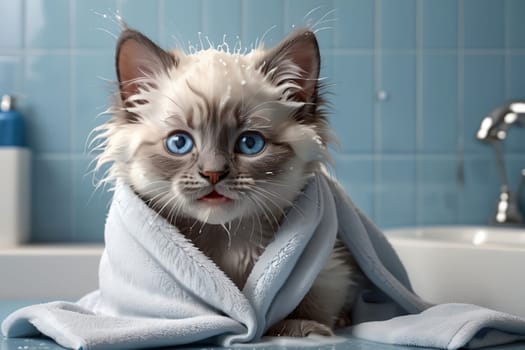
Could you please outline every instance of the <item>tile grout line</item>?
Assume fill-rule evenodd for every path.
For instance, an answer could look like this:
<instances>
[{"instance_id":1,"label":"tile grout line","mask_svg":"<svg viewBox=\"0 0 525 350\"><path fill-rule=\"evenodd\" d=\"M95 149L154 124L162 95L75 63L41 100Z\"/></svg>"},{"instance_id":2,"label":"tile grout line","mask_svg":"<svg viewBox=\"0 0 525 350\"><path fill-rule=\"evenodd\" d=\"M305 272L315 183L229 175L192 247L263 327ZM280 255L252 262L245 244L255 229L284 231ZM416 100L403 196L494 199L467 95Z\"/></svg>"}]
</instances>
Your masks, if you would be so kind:
<instances>
[{"instance_id":1,"label":"tile grout line","mask_svg":"<svg viewBox=\"0 0 525 350\"><path fill-rule=\"evenodd\" d=\"M381 209L379 205L382 188L380 176L381 168L381 157L380 153L381 147L381 126L380 122L381 110L381 101L379 101L377 95L381 88L381 63L382 65L381 55L381 0L375 0L374 21L374 27L375 31L374 36L374 89L376 96L374 97L375 101L374 108L374 177L375 189L373 195L373 203L374 221L379 222L381 211Z\"/></svg>"},{"instance_id":2,"label":"tile grout line","mask_svg":"<svg viewBox=\"0 0 525 350\"><path fill-rule=\"evenodd\" d=\"M164 15L165 9L165 1L163 0L158 0L157 15L157 30L158 40L160 44L164 46L168 46L168 43L166 39L165 23L163 13Z\"/></svg>"},{"instance_id":3,"label":"tile grout line","mask_svg":"<svg viewBox=\"0 0 525 350\"><path fill-rule=\"evenodd\" d=\"M27 13L27 2L25 2L29 0L23 0L25 1L21 1L21 24L20 22L21 29L20 27L21 33L21 43L22 53L23 51L24 55L28 48L28 44L26 27L27 19L26 15Z\"/></svg>"},{"instance_id":4,"label":"tile grout line","mask_svg":"<svg viewBox=\"0 0 525 350\"><path fill-rule=\"evenodd\" d=\"M457 167L457 179L458 191L461 192L464 188L465 167L464 164L464 142L463 138L464 128L464 53L464 5L463 0L458 0L458 16L457 20L458 24L457 40L458 48L457 58L458 70L458 93L457 120ZM458 216L455 218L458 223L461 216L462 218L464 209L460 199L462 195L456 196L456 203L458 210Z\"/></svg>"},{"instance_id":5,"label":"tile grout line","mask_svg":"<svg viewBox=\"0 0 525 350\"><path fill-rule=\"evenodd\" d=\"M21 37L21 48L16 55L19 57L22 68L22 73L19 77L20 81L17 82L19 91L21 93L26 90L27 82L27 70L28 62L27 58L26 49L27 43L26 45L25 30L25 24L26 20L25 16L26 8L26 1L21 1L20 9L21 13L20 29Z\"/></svg>"},{"instance_id":6,"label":"tile grout line","mask_svg":"<svg viewBox=\"0 0 525 350\"><path fill-rule=\"evenodd\" d=\"M240 4L241 8L240 10L241 16L240 29L241 33L239 35L241 41L241 45L242 47L242 43L246 42L245 34L247 33L247 23L246 21L247 7L245 3L246 0L241 0Z\"/></svg>"},{"instance_id":7,"label":"tile grout line","mask_svg":"<svg viewBox=\"0 0 525 350\"><path fill-rule=\"evenodd\" d=\"M27 44L26 45L25 31L26 15L25 17L26 9L26 0L20 2L20 13L21 19L19 28L21 35L20 39L21 41L20 45L21 49L19 54L22 71L18 78L17 87L22 98L26 100L28 106L27 89L28 67L29 65L28 58L25 52ZM30 148L31 152L29 182L31 197L29 205L30 214L29 219L30 220L29 242L34 240L36 228L34 224L37 210L34 209L36 189L36 183L33 178L34 178L33 173L36 168L36 156ZM29 139L29 135L27 135L27 127L26 129L26 138ZM28 146L30 147L30 142L28 142Z\"/></svg>"},{"instance_id":8,"label":"tile grout line","mask_svg":"<svg viewBox=\"0 0 525 350\"><path fill-rule=\"evenodd\" d=\"M241 18L240 21L240 29L239 27L240 33L239 32L238 35L239 38L243 38L244 36L245 30L244 26L245 22L245 3L243 0L239 0L239 2L240 10L239 8Z\"/></svg>"},{"instance_id":9,"label":"tile grout line","mask_svg":"<svg viewBox=\"0 0 525 350\"><path fill-rule=\"evenodd\" d=\"M508 99L510 95L510 42L508 32L508 21L504 20L504 26L503 30L504 40L504 82L504 99ZM504 19L506 19L507 15L507 2L503 2L502 6L503 6Z\"/></svg>"},{"instance_id":10,"label":"tile grout line","mask_svg":"<svg viewBox=\"0 0 525 350\"><path fill-rule=\"evenodd\" d=\"M423 98L422 94L423 86L423 59L422 55L423 33L423 4L422 0L417 0L416 5L416 97L416 137L415 182L415 198L413 198L415 204L414 221L417 227L420 223L421 206L419 202L421 197L420 194L420 175L418 157L422 153L424 133L423 126Z\"/></svg>"},{"instance_id":11,"label":"tile grout line","mask_svg":"<svg viewBox=\"0 0 525 350\"><path fill-rule=\"evenodd\" d=\"M76 0L69 0L69 24L70 28L69 35L69 69L70 99L69 104L70 124L69 145L70 149L68 158L70 174L70 184L71 188L70 199L70 231L68 235L70 241L74 241L76 235L77 219L76 215L77 203L76 204L77 193L76 186L74 186L75 180L74 161L72 156L74 148L74 132L76 125L75 121L76 117L75 108L77 98L76 83L75 85L76 77L75 71L76 65L76 58L72 51L72 50L76 45L75 35L76 37L76 25L75 20L76 4Z\"/></svg>"},{"instance_id":12,"label":"tile grout line","mask_svg":"<svg viewBox=\"0 0 525 350\"><path fill-rule=\"evenodd\" d=\"M289 16L289 0L285 0L282 2L283 10L283 16L282 20L283 30L284 33L288 32L290 29L291 28L287 28Z\"/></svg>"},{"instance_id":13,"label":"tile grout line","mask_svg":"<svg viewBox=\"0 0 525 350\"><path fill-rule=\"evenodd\" d=\"M199 0L201 4L201 9L200 7L201 13L201 19L200 17L201 23L201 27L203 35L205 36L209 35L208 31L209 29L207 25L208 6L206 1L204 0Z\"/></svg>"}]
</instances>

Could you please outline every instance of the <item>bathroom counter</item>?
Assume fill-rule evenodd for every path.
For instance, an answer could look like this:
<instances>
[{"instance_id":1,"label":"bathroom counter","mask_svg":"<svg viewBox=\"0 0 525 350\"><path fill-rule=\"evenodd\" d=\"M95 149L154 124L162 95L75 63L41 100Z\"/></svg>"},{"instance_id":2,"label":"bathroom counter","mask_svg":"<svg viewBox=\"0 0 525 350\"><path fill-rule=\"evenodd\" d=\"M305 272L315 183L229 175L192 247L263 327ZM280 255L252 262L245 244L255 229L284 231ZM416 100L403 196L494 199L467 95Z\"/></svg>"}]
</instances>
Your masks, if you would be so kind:
<instances>
[{"instance_id":1,"label":"bathroom counter","mask_svg":"<svg viewBox=\"0 0 525 350\"><path fill-rule=\"evenodd\" d=\"M10 339L0 336L0 350L18 350L22 349L41 350L52 350L65 349L48 338L22 338ZM370 342L354 338L350 338L343 343L326 345L315 349L332 350L341 350L345 349L362 350L419 350L426 349L420 347L394 346ZM46 302L41 300L25 301L4 301L0 301L0 320L2 320L11 312L19 308L24 306L41 302ZM521 343L497 347L493 347L490 349L505 350L521 350L525 349L525 344ZM180 346L175 349L185 349ZM207 347L206 350L214 350L211 348ZM284 349L292 349L290 346ZM246 347L242 347L241 349L246 349ZM193 350L198 348L192 347ZM278 350L278 347L273 348Z\"/></svg>"},{"instance_id":2,"label":"bathroom counter","mask_svg":"<svg viewBox=\"0 0 525 350\"><path fill-rule=\"evenodd\" d=\"M103 250L103 245L65 245L42 245L31 244L15 247L0 247L0 301L5 300L36 300L44 298L57 299L64 298L74 300L98 287L98 266Z\"/></svg>"}]
</instances>

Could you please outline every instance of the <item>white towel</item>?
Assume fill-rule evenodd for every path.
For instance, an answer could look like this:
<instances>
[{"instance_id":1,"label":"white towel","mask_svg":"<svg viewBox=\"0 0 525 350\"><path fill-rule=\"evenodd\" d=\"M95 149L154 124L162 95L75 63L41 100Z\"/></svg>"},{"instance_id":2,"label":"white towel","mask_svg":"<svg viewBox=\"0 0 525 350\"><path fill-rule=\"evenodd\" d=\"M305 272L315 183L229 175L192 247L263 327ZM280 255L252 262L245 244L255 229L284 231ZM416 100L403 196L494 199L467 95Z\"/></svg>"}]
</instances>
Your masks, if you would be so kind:
<instances>
[{"instance_id":1,"label":"white towel","mask_svg":"<svg viewBox=\"0 0 525 350\"><path fill-rule=\"evenodd\" d=\"M74 349L129 349L198 343L228 346L235 344L258 342L268 328L291 313L305 296L332 250L337 235L347 246L372 284L358 296L352 317L353 321L362 324L351 329L354 335L372 340L400 344L447 347L466 344L473 346L500 344L525 335L525 320L497 313L498 322L493 322L496 312L485 309L480 314L452 305L439 309L449 318L435 317L434 307L416 316L402 316L389 321L377 322L408 313L419 313L431 306L413 293L406 273L399 259L383 235L351 202L336 182L322 174L315 174L288 213L274 239L267 247L254 266L242 291L208 258L174 227L149 208L124 183L117 184L106 225L105 237L106 247L100 263L99 289L87 295L77 303L57 302L30 306L16 311L7 317L2 324L2 333L8 337L24 337L44 333L63 346ZM478 328L468 332L455 332L460 322L475 322ZM450 330L439 333L426 331L433 328ZM484 331L488 327L499 332ZM281 339L274 344L284 344Z\"/></svg>"}]
</instances>

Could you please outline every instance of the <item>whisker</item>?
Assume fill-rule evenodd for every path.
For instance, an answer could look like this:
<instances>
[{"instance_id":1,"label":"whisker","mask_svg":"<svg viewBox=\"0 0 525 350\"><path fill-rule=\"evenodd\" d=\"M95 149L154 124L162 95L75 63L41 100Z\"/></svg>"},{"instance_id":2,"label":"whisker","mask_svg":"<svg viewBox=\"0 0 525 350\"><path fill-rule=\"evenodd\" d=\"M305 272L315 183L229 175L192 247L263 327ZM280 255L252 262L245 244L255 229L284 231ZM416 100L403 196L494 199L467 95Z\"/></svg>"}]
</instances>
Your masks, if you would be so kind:
<instances>
[{"instance_id":1,"label":"whisker","mask_svg":"<svg viewBox=\"0 0 525 350\"><path fill-rule=\"evenodd\" d=\"M266 219L268 223L268 224L272 225L272 221L270 217L268 216L267 212L270 212L272 215L275 221L277 226L279 226L279 223L275 216L273 215L264 202L264 200L262 200L255 195L255 193L253 193L251 197L253 197L251 199L255 202L257 202L262 214Z\"/></svg>"},{"instance_id":2,"label":"whisker","mask_svg":"<svg viewBox=\"0 0 525 350\"><path fill-rule=\"evenodd\" d=\"M282 213L283 217L286 217L286 214L283 208L282 208L270 198L263 192L259 191L262 189L258 189L253 192L254 197L257 194L265 199L270 203L272 204ZM276 216L275 215L266 204L263 199L261 202L263 202L261 204L265 206L265 207L272 215L277 226L278 228L280 224L280 223ZM271 224L271 220L268 218L269 223Z\"/></svg>"},{"instance_id":3,"label":"whisker","mask_svg":"<svg viewBox=\"0 0 525 350\"><path fill-rule=\"evenodd\" d=\"M257 219L259 226L259 241L258 245L261 246L263 246L262 241L263 243L263 230L262 223L260 219L259 215L253 215L252 217L252 232L250 235L250 242L253 235L254 230L255 226L255 220L253 220L253 218L257 218ZM249 196L247 197L257 206L255 207L260 207L259 205L254 199ZM265 211L261 209L263 208L260 209L263 211Z\"/></svg>"},{"instance_id":4,"label":"whisker","mask_svg":"<svg viewBox=\"0 0 525 350\"><path fill-rule=\"evenodd\" d=\"M319 10L325 6L320 5L320 6L315 7L306 13L303 17L303 21L306 21L310 15L311 16L314 13L318 11Z\"/></svg>"},{"instance_id":5,"label":"whisker","mask_svg":"<svg viewBox=\"0 0 525 350\"><path fill-rule=\"evenodd\" d=\"M230 232L226 227L224 224L225 223L220 224L220 226L224 229L227 234L228 238L228 244L227 246L229 250L231 247L231 236Z\"/></svg>"},{"instance_id":6,"label":"whisker","mask_svg":"<svg viewBox=\"0 0 525 350\"><path fill-rule=\"evenodd\" d=\"M325 22L325 18L329 16L330 15L334 14L336 11L336 9L333 9L329 11L319 19L316 22L312 27L313 28L314 28L320 24ZM331 20L335 20L333 21L337 20L335 18Z\"/></svg>"},{"instance_id":7,"label":"whisker","mask_svg":"<svg viewBox=\"0 0 525 350\"><path fill-rule=\"evenodd\" d=\"M306 216L305 215L301 209L296 205L294 201L292 201L282 198L278 193L274 193L268 190L261 187L253 187L252 190L255 189L259 191L266 191L263 193L265 193L285 202L290 206L288 207L297 210L302 216ZM277 204L268 197L266 197L272 204L281 209L282 213L283 213L283 217L287 217L287 214L282 207ZM306 198L311 200L311 198L310 198L303 193L302 193Z\"/></svg>"}]
</instances>

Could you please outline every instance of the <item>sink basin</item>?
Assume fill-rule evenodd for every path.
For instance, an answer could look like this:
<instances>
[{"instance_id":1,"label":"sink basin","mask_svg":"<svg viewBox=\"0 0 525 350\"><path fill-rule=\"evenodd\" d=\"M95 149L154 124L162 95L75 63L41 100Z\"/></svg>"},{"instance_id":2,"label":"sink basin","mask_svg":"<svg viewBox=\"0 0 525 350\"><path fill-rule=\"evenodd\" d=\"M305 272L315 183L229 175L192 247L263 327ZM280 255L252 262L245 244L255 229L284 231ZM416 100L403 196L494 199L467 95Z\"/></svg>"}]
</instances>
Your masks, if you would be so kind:
<instances>
[{"instance_id":1,"label":"sink basin","mask_svg":"<svg viewBox=\"0 0 525 350\"><path fill-rule=\"evenodd\" d=\"M435 227L386 230L385 234L397 252L406 268L415 292L428 301L436 303L453 302L471 303L525 317L525 275L523 271L525 267L525 228L451 226L447 227Z\"/></svg>"}]
</instances>

